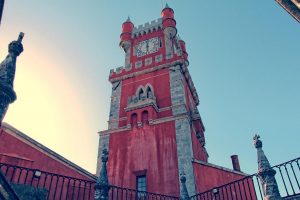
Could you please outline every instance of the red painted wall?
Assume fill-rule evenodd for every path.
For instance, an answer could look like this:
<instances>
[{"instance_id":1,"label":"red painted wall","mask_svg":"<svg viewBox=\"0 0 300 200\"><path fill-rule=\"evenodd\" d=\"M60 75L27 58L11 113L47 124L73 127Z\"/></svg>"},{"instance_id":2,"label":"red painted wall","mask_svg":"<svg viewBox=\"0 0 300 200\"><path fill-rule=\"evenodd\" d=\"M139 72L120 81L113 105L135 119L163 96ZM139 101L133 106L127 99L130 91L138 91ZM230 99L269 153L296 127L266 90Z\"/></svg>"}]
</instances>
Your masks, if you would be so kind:
<instances>
[{"instance_id":1,"label":"red painted wall","mask_svg":"<svg viewBox=\"0 0 300 200\"><path fill-rule=\"evenodd\" d=\"M179 195L178 166L177 160L176 141L174 122L166 122L164 123L150 126L145 124L142 128L132 128L134 130L115 133L111 133L109 146L110 146L108 167L109 181L114 185L132 188L136 188L136 176L146 174L147 178L147 191L150 192L173 195Z\"/></svg>"},{"instance_id":2,"label":"red painted wall","mask_svg":"<svg viewBox=\"0 0 300 200\"><path fill-rule=\"evenodd\" d=\"M191 135L192 140L193 154L195 159L200 160L206 162L207 162L207 156L204 150L196 136L196 132L195 134L193 129L192 132L192 137Z\"/></svg>"},{"instance_id":3,"label":"red painted wall","mask_svg":"<svg viewBox=\"0 0 300 200\"><path fill-rule=\"evenodd\" d=\"M0 135L0 162L3 163L40 170L72 177L82 179L88 180L92 180L92 179L80 173L72 168L49 156L45 153L32 146L25 141L10 134L6 131L2 129Z\"/></svg>"},{"instance_id":4,"label":"red painted wall","mask_svg":"<svg viewBox=\"0 0 300 200\"><path fill-rule=\"evenodd\" d=\"M195 177L196 183L196 188L198 193L203 192L204 192L213 188L226 184L242 178L245 176L241 175L231 172L216 168L196 163L193 163Z\"/></svg>"},{"instance_id":5,"label":"red painted wall","mask_svg":"<svg viewBox=\"0 0 300 200\"><path fill-rule=\"evenodd\" d=\"M137 90L140 85L145 86L146 86L147 83L151 84L154 90L153 92L156 98L157 106L160 108L171 106L170 88L169 73L169 69L162 69L164 70L155 71L151 73L140 75L139 76L124 80L122 83L121 95L120 108L120 118L122 117L126 117L126 113L124 109L125 108L127 107L128 99L131 96L135 95ZM158 113L158 117L163 117L170 116L173 112L170 110L166 112Z\"/></svg>"}]
</instances>

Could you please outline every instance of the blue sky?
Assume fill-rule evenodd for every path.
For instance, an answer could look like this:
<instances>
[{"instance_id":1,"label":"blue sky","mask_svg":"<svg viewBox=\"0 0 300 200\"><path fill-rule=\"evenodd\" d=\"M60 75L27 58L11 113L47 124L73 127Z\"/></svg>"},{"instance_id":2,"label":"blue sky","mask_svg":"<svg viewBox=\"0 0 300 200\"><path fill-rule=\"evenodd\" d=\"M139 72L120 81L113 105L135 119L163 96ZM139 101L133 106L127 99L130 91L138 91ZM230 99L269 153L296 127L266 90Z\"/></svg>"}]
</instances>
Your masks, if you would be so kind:
<instances>
[{"instance_id":1,"label":"blue sky","mask_svg":"<svg viewBox=\"0 0 300 200\"><path fill-rule=\"evenodd\" d=\"M205 132L210 162L231 168L230 155L238 153L242 170L249 173L256 173L256 152L252 143L252 136L258 132L263 140L264 150L273 165L299 156L300 126L300 84L299 43L300 25L273 0L269 1L254 0L250 1L207 1L201 0L179 1L167 1L174 10L179 34L186 43L190 64L189 68L200 98L199 110L206 128ZM159 18L162 7L166 1L157 0L149 1L142 0L112 1L98 0L82 1L10 0L6 2L0 32L0 56L4 60L7 50L7 45L11 40L16 39L20 31L25 32L24 43L24 52L18 60L15 87L18 97L17 101L11 105L5 121L57 152L92 172L95 172L98 141L97 131L107 129L111 85L108 81L109 69L124 65L124 53L118 46L122 22L130 16L134 24L138 25Z\"/></svg>"}]
</instances>

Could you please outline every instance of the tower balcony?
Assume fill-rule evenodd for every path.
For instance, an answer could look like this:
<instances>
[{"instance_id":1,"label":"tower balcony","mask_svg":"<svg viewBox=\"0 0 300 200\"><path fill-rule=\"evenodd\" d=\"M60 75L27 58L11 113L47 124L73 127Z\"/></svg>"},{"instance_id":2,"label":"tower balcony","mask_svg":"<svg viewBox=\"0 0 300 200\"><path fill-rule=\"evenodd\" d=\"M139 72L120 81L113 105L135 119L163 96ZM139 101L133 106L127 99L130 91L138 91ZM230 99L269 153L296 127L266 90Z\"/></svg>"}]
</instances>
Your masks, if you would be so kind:
<instances>
[{"instance_id":1,"label":"tower balcony","mask_svg":"<svg viewBox=\"0 0 300 200\"><path fill-rule=\"evenodd\" d=\"M128 103L126 108L125 109L126 112L142 108L149 106L152 106L158 113L158 107L156 101L156 97L151 93L147 93L149 94L134 95L129 97L128 99Z\"/></svg>"}]
</instances>

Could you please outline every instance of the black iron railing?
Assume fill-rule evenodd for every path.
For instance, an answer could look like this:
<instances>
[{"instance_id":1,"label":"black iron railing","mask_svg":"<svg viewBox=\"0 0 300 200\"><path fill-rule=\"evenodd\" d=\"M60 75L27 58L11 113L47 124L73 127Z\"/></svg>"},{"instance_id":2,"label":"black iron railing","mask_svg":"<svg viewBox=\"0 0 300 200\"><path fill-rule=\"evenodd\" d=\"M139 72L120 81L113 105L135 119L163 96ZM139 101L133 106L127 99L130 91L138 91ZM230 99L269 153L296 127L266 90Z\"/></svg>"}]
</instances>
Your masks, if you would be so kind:
<instances>
[{"instance_id":1,"label":"black iron railing","mask_svg":"<svg viewBox=\"0 0 300 200\"><path fill-rule=\"evenodd\" d=\"M4 164L0 164L0 169L6 178L8 182L14 184L31 186L42 190L46 190L47 199L52 200L63 199L90 200L94 199L94 189L95 181L84 180L33 169ZM191 199L196 200L263 200L263 191L257 174L254 174L221 186L219 186L191 197ZM291 197L300 195L300 157L275 166L273 168L276 172L276 179L282 197ZM145 192L114 186L110 186L109 199L114 200L119 200L123 199L130 200L144 199L169 200L175 200L180 199L177 197L164 195L153 193Z\"/></svg>"},{"instance_id":2,"label":"black iron railing","mask_svg":"<svg viewBox=\"0 0 300 200\"><path fill-rule=\"evenodd\" d=\"M75 178L33 169L6 164L0 163L0 169L6 178L9 183L13 184L29 186L43 190L46 190L46 200L94 200L94 189L95 181L84 180ZM145 192L114 186L110 186L109 199L114 200L141 200L145 199L150 200L177 200L178 198L170 196L153 193Z\"/></svg>"},{"instance_id":3,"label":"black iron railing","mask_svg":"<svg viewBox=\"0 0 300 200\"><path fill-rule=\"evenodd\" d=\"M139 191L131 189L123 188L115 186L111 186L109 193L109 199L112 200L179 200L179 198L177 197L165 195L154 193Z\"/></svg>"},{"instance_id":4,"label":"black iron railing","mask_svg":"<svg viewBox=\"0 0 300 200\"><path fill-rule=\"evenodd\" d=\"M45 191L47 200L71 199L82 200L90 200L94 199L94 186L95 182L93 181L85 180L56 174L43 171L37 170L5 164L0 163L0 169L6 178L8 182L9 182L13 185L19 185L30 186L34 188L38 188Z\"/></svg>"},{"instance_id":5,"label":"black iron railing","mask_svg":"<svg viewBox=\"0 0 300 200\"><path fill-rule=\"evenodd\" d=\"M191 199L196 200L263 200L264 198L263 192L257 173L252 175L248 176L230 183L220 186L214 188L204 192L198 194L191 197ZM276 178L279 189L282 197L300 196L300 157L272 167L276 172Z\"/></svg>"}]
</instances>

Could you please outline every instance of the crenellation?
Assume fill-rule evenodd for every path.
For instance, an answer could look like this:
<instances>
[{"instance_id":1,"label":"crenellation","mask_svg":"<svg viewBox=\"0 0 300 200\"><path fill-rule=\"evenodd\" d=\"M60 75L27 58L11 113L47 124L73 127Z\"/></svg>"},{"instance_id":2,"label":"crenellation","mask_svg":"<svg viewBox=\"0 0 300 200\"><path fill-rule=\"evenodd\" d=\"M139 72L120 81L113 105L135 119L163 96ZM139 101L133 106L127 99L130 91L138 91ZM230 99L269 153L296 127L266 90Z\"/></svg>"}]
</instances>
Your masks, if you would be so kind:
<instances>
[{"instance_id":1,"label":"crenellation","mask_svg":"<svg viewBox=\"0 0 300 200\"><path fill-rule=\"evenodd\" d=\"M150 58L146 58L145 61L145 66L148 66L152 64L152 57L148 57Z\"/></svg>"},{"instance_id":2,"label":"crenellation","mask_svg":"<svg viewBox=\"0 0 300 200\"><path fill-rule=\"evenodd\" d=\"M110 69L110 74L111 76L114 72L114 69Z\"/></svg>"},{"instance_id":3,"label":"crenellation","mask_svg":"<svg viewBox=\"0 0 300 200\"><path fill-rule=\"evenodd\" d=\"M116 73L119 74L123 71L124 67L122 66L116 68Z\"/></svg>"},{"instance_id":4,"label":"crenellation","mask_svg":"<svg viewBox=\"0 0 300 200\"><path fill-rule=\"evenodd\" d=\"M150 23L148 22L144 24L137 26L139 27L134 27L132 34L132 37L137 37L137 36L146 34L150 32L154 32L152 31L157 30L160 28L162 28L162 18L158 18L157 20L152 20Z\"/></svg>"}]
</instances>

